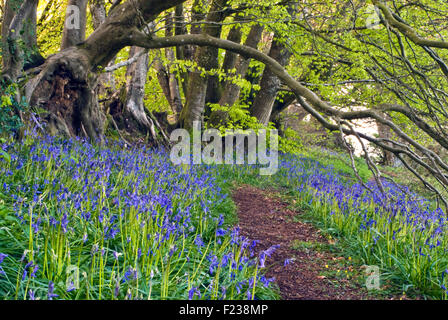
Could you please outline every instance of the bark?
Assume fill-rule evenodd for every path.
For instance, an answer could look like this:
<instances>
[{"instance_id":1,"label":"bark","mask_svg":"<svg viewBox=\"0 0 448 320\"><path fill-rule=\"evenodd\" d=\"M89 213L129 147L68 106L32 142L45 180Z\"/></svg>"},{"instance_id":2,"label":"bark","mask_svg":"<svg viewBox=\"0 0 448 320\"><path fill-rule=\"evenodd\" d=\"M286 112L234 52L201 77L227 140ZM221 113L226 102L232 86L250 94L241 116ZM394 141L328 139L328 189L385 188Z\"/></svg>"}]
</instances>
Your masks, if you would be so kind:
<instances>
[{"instance_id":1,"label":"bark","mask_svg":"<svg viewBox=\"0 0 448 320\"><path fill-rule=\"evenodd\" d=\"M222 69L224 72L228 72L234 68L235 68L237 57L238 55L230 51L226 51L225 57L223 62ZM236 25L231 28L228 35L227 40L232 41L238 43L240 43L242 38L242 31L240 26Z\"/></svg>"},{"instance_id":2,"label":"bark","mask_svg":"<svg viewBox=\"0 0 448 320\"><path fill-rule=\"evenodd\" d=\"M220 100L219 104L223 106L226 105L230 106L234 105L240 95L241 87L229 81L226 84L224 91ZM251 29L245 42L245 45L252 48L257 48L258 44L260 41L263 30L263 26L259 25L254 25ZM236 75L241 77L241 79L245 77L249 68L250 61L251 59L239 55L237 59L236 66Z\"/></svg>"},{"instance_id":3,"label":"bark","mask_svg":"<svg viewBox=\"0 0 448 320\"><path fill-rule=\"evenodd\" d=\"M184 10L183 4L181 4L175 7L175 19L174 17L175 24L175 35L182 35L188 33L184 24L185 23ZM188 60L192 58L193 46L176 46L176 58L179 60ZM188 72L180 71L180 76L182 88L184 93L188 92L187 91Z\"/></svg>"},{"instance_id":4,"label":"bark","mask_svg":"<svg viewBox=\"0 0 448 320\"><path fill-rule=\"evenodd\" d=\"M154 68L155 68L157 72L157 76L159 84L170 106L172 106L169 78L168 72L162 62L160 58L161 57L156 57L154 64Z\"/></svg>"},{"instance_id":5,"label":"bark","mask_svg":"<svg viewBox=\"0 0 448 320\"><path fill-rule=\"evenodd\" d=\"M175 57L175 51L171 48L166 48L165 53L166 57L168 61L168 77L170 97L169 101L173 112L177 114L181 112L182 108L182 101L181 97L179 84L175 73L170 72L170 66L174 63ZM165 32L166 36L172 36L174 32L172 25L174 24L174 19L171 12L167 14L166 27Z\"/></svg>"},{"instance_id":6,"label":"bark","mask_svg":"<svg viewBox=\"0 0 448 320\"><path fill-rule=\"evenodd\" d=\"M172 64L175 59L174 55L175 55L173 48L165 48L165 55L168 63L165 67L159 55L155 60L155 68L157 72L157 76L159 84L170 106L173 113L178 114L182 109L182 103L179 85L175 74L170 71L171 62ZM168 13L166 17L165 32L165 36L173 36L173 26L172 28L173 19L172 14Z\"/></svg>"},{"instance_id":7,"label":"bark","mask_svg":"<svg viewBox=\"0 0 448 320\"><path fill-rule=\"evenodd\" d=\"M50 132L54 133L61 131L65 134L71 136L77 135L90 137L95 142L102 139L103 132L102 128L103 120L99 110L97 97L95 90L97 83L97 76L90 72L91 65L85 53L73 47L50 57L46 62L38 76L37 76L27 83L26 91L28 104L47 110L48 114L43 118L48 122Z\"/></svg>"},{"instance_id":8,"label":"bark","mask_svg":"<svg viewBox=\"0 0 448 320\"><path fill-rule=\"evenodd\" d=\"M271 121L275 123L279 123L279 117L282 112L292 104L293 104L296 99L295 95L291 92L289 92L282 97L281 101L277 99L274 104L271 115L270 120Z\"/></svg>"},{"instance_id":9,"label":"bark","mask_svg":"<svg viewBox=\"0 0 448 320\"><path fill-rule=\"evenodd\" d=\"M90 10L92 17L93 30L97 30L105 21L107 16L105 5L105 0L90 0ZM99 76L98 83L99 83L97 91L98 95L107 95L112 93L115 89L115 80L114 76L112 72L103 73ZM109 68L115 63L115 58L108 65Z\"/></svg>"},{"instance_id":10,"label":"bark","mask_svg":"<svg viewBox=\"0 0 448 320\"><path fill-rule=\"evenodd\" d=\"M20 2L13 2L7 1L5 5L5 13L2 28L2 56L3 64L2 77L10 82L15 82L25 66L28 68L42 63L42 58L37 50L36 27L36 15L38 0L25 0ZM20 39L23 41L26 51L25 53L19 41ZM25 61L25 56L31 57Z\"/></svg>"},{"instance_id":11,"label":"bark","mask_svg":"<svg viewBox=\"0 0 448 320\"><path fill-rule=\"evenodd\" d=\"M395 163L395 158L394 154L386 150L381 150L381 164L387 166L391 166ZM382 123L377 121L378 131L379 136L383 137L387 139L392 139L393 137L393 133L391 129L387 126Z\"/></svg>"},{"instance_id":12,"label":"bark","mask_svg":"<svg viewBox=\"0 0 448 320\"><path fill-rule=\"evenodd\" d=\"M40 67L40 73L25 84L26 99L30 105L43 108L49 112L43 118L47 123L50 131L62 132L68 135L88 136L94 142L103 141L104 124L106 117L99 109L96 91L98 76L98 70L107 66L121 49L132 44L134 34L145 27L148 22L153 21L162 11L184 2L180 0L138 0L134 1L127 1L111 10L105 21L94 31L92 35L81 44L76 46L71 46L48 58L44 65ZM147 22L141 21L140 17Z\"/></svg>"},{"instance_id":13,"label":"bark","mask_svg":"<svg viewBox=\"0 0 448 320\"><path fill-rule=\"evenodd\" d=\"M18 2L15 6L12 4L16 3L10 0L6 0L3 14L2 29L2 67L3 71L9 69L11 64L11 56L9 52L8 42L6 40L8 39L10 30L10 25L15 15L15 11L19 10Z\"/></svg>"},{"instance_id":14,"label":"bark","mask_svg":"<svg viewBox=\"0 0 448 320\"><path fill-rule=\"evenodd\" d=\"M25 47L32 52L28 52L27 57L24 62L24 68L25 70L39 65L43 63L44 59L41 55L38 49L37 42L37 11L38 1L33 1L31 4L31 9L27 13L24 24L23 31L24 32L22 38L24 42Z\"/></svg>"},{"instance_id":15,"label":"bark","mask_svg":"<svg viewBox=\"0 0 448 320\"><path fill-rule=\"evenodd\" d=\"M221 98L223 89L223 83L218 80L220 79L216 76L212 76L208 78L208 83L206 99L206 103L218 103ZM221 70L225 73L228 74L235 66L237 58L237 54L236 54L227 50L224 59ZM227 37L228 40L234 42L239 43L241 42L242 34L241 27L238 25L234 25L231 29ZM214 68L218 69L218 55L216 55L216 59ZM206 115L209 116L211 111L209 108L206 108ZM238 15L235 19L244 19Z\"/></svg>"},{"instance_id":16,"label":"bark","mask_svg":"<svg viewBox=\"0 0 448 320\"><path fill-rule=\"evenodd\" d=\"M201 71L196 70L190 73L187 94L187 102L181 113L180 119L181 125L187 128L191 128L194 121L201 121L205 107L207 95L207 90L209 81L209 78L201 76ZM213 23L221 22L225 19L226 15L222 8L227 4L228 0L215 0L212 4L206 20L208 22L214 22L209 24L205 24L202 33L214 37L219 37L222 30L222 26ZM218 55L219 49L215 47L200 47L195 54L195 60L200 68L207 70L210 70L218 67Z\"/></svg>"},{"instance_id":17,"label":"bark","mask_svg":"<svg viewBox=\"0 0 448 320\"><path fill-rule=\"evenodd\" d=\"M252 116L256 117L261 124L266 125L268 124L277 95L279 89L281 85L280 79L267 67L263 74L260 85L260 90L257 95L250 110ZM291 52L285 47L285 45L274 38L269 55L283 66L287 65L291 56Z\"/></svg>"},{"instance_id":18,"label":"bark","mask_svg":"<svg viewBox=\"0 0 448 320\"><path fill-rule=\"evenodd\" d=\"M171 72L169 74L169 80L170 96L172 103L172 109L174 113L179 114L182 110L183 106L182 105L182 100L180 92L179 87L178 81L175 74Z\"/></svg>"},{"instance_id":19,"label":"bark","mask_svg":"<svg viewBox=\"0 0 448 320\"><path fill-rule=\"evenodd\" d=\"M85 40L86 32L87 8L88 0L69 0L66 12L65 23L63 33L61 47L61 51L69 47L77 45L81 43Z\"/></svg>"},{"instance_id":20,"label":"bark","mask_svg":"<svg viewBox=\"0 0 448 320\"><path fill-rule=\"evenodd\" d=\"M154 125L152 121L147 115L144 103L145 89L149 65L148 64L148 56L147 49L136 47L131 47L129 58L138 57L134 63L128 66L126 74L127 79L128 79L126 87L126 99L124 105L124 112L121 112L121 123L125 125L125 130L132 132L135 127L139 128L139 131L149 132L151 136L155 136Z\"/></svg>"},{"instance_id":21,"label":"bark","mask_svg":"<svg viewBox=\"0 0 448 320\"><path fill-rule=\"evenodd\" d=\"M207 86L205 106L207 115L209 115L211 110L206 106L210 103L215 104L219 102L222 93L221 88L222 88L218 75L212 75L208 77ZM216 22L223 22L226 17L230 14L230 11L226 12L224 11L225 7L228 3L228 1L217 1L217 6L213 9L219 11L214 14ZM208 53L210 54L209 61L210 62L207 68L212 69L219 69L219 48L209 48ZM225 56L223 64L224 73L225 72L233 67L235 56L231 54ZM242 34L238 28L233 29L228 36L228 40L240 43ZM222 30L222 26L209 26L205 31L210 35L216 37L220 37ZM213 22L213 19L209 20Z\"/></svg>"},{"instance_id":22,"label":"bark","mask_svg":"<svg viewBox=\"0 0 448 320\"><path fill-rule=\"evenodd\" d=\"M107 15L105 7L105 0L90 0L90 6L89 6L92 17L93 29L97 30L100 26L106 19Z\"/></svg>"}]
</instances>

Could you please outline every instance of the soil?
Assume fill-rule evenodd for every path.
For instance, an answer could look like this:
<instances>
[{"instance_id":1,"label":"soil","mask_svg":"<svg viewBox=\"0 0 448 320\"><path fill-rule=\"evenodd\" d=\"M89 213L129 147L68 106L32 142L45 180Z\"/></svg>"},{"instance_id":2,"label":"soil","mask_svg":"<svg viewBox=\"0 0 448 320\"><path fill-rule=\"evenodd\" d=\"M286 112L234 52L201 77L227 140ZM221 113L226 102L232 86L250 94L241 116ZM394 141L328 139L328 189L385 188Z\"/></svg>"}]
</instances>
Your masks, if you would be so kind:
<instances>
[{"instance_id":1,"label":"soil","mask_svg":"<svg viewBox=\"0 0 448 320\"><path fill-rule=\"evenodd\" d=\"M327 250L315 250L314 247L321 247L327 245L331 245L330 240L323 236L318 229L307 223L300 222L300 212L288 209L288 205L278 197L266 191L249 186L242 186L233 193L233 198L238 208L239 225L241 234L251 239L259 240L256 248L257 254L274 245L281 245L271 257L266 259L267 277L274 277L283 300L338 300L369 299L368 291L360 285L360 274L365 278L363 270L355 270L347 257L339 257ZM290 259L293 261L285 266L285 259Z\"/></svg>"}]
</instances>

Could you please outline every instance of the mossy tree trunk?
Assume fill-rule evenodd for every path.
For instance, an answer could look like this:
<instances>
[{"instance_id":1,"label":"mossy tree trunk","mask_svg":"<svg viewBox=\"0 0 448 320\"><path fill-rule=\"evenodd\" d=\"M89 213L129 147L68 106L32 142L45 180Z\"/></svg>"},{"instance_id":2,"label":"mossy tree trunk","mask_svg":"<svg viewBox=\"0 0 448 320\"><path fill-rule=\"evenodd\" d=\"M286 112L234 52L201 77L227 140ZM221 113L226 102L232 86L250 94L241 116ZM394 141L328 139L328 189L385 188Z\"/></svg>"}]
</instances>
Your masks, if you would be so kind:
<instances>
[{"instance_id":1,"label":"mossy tree trunk","mask_svg":"<svg viewBox=\"0 0 448 320\"><path fill-rule=\"evenodd\" d=\"M55 133L60 132L72 136L77 135L89 137L93 141L103 141L105 116L99 108L96 90L100 71L105 68L121 49L132 44L132 36L135 31L144 28L147 23L153 20L162 12L183 2L179 0L140 0L136 1L128 1L113 8L104 22L93 33L89 38L75 45L68 47L56 54L49 57L43 65L39 67L37 75L26 83L25 92L27 100L31 105L45 109L47 113L43 118L48 124L49 130ZM15 81L20 73L16 73L11 80ZM26 0L30 3L34 0Z\"/></svg>"}]
</instances>

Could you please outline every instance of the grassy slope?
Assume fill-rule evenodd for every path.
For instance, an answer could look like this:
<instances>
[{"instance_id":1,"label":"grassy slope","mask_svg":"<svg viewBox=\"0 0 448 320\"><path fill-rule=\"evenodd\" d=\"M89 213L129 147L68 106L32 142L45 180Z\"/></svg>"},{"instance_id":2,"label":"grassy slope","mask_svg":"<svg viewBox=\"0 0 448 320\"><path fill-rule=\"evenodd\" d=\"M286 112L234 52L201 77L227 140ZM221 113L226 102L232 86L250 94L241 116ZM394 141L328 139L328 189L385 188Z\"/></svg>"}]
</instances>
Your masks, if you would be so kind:
<instances>
[{"instance_id":1,"label":"grassy slope","mask_svg":"<svg viewBox=\"0 0 448 320\"><path fill-rule=\"evenodd\" d=\"M173 167L165 154L139 150L124 150L117 146L110 148L97 148L84 143L27 137L22 145L0 145L10 154L11 160L0 159L0 254L7 254L0 259L0 298L11 299L50 298L52 293L63 299L123 299L127 298L176 299L196 298L209 299L247 299L255 296L259 299L276 298L275 288L262 282L262 271L257 268L258 261L250 257L248 246L232 228L235 222L235 207L228 195L231 186L210 167ZM70 269L75 266L80 273L73 278ZM80 283L71 283L80 276ZM221 214L225 220L221 226Z\"/></svg>"},{"instance_id":2,"label":"grassy slope","mask_svg":"<svg viewBox=\"0 0 448 320\"><path fill-rule=\"evenodd\" d=\"M343 255L353 257L353 262L359 267L365 263L377 262L379 261L366 259L366 252L356 235L338 228L332 220L319 207L311 206L303 199L301 191L297 191L298 183L294 177L283 174L278 174L272 177L260 177L257 170L245 167L239 167L217 166L219 167L205 169L206 173L210 171L215 178L215 183L227 197L221 198L211 206L210 219L215 220L221 213L225 218L224 227L229 228L237 222L235 206L229 195L235 186L243 184L249 184L261 188L281 190L281 194L286 200L296 204L301 209L307 213L299 218L311 222L320 228L329 236L337 239L335 247L326 249L339 251ZM10 214L13 210L10 196L0 192L0 212L2 224L0 234L3 240L3 245L8 246L7 252L17 252L14 259L19 259L27 245L21 241L26 239L28 243L30 238L26 228L18 229L12 232L11 224L15 225L15 218ZM356 182L348 157L313 149L301 161L302 170L312 170L316 165L316 161L325 167L331 165L331 171L341 176L343 181L350 183ZM403 277L403 270L391 269L386 263L383 267L383 275L386 282L384 288L388 289L381 294L387 296L390 292L395 293L405 291L409 294L420 294L409 278ZM31 168L24 173L14 174L10 179L4 176L1 182L16 186L28 183L40 175L50 175L65 179L67 183L71 184L70 179L64 172L64 165L71 169L69 155L58 169L58 173L51 173L44 167L42 173L32 171L36 169L29 161L25 165ZM366 165L361 160L357 159L358 170L364 182L369 181L371 177ZM120 183L115 187L126 189L127 180L120 182L121 177L117 171L113 176ZM260 290L260 297L274 297L276 292ZM207 228L202 236L206 241L215 231ZM23 271L23 265L17 263L16 268ZM48 279L42 279L41 285L47 285ZM207 269L211 265L209 260L203 268ZM19 287L23 295L25 287ZM81 186L71 185L76 190ZM15 232L21 233L20 237L16 237ZM12 285L16 280L11 280L8 285ZM181 297L182 293L178 292L176 297ZM354 224L351 229L358 227ZM43 192L50 192L51 188ZM353 220L353 224L360 221ZM157 284L159 289L163 285ZM50 204L57 207L55 203Z\"/></svg>"},{"instance_id":3,"label":"grassy slope","mask_svg":"<svg viewBox=\"0 0 448 320\"><path fill-rule=\"evenodd\" d=\"M331 247L322 249L336 252L340 255L352 258L338 263L346 263L345 267L354 267L360 279L365 279L364 270L365 263L372 263L372 260L366 259L366 253L357 236L344 233L312 207L302 201L297 201L301 197L296 185L286 176L280 177L260 177L256 171L247 171L244 175L234 170L223 169L221 176L232 182L234 186L248 184L262 189L277 190L282 198L291 204L291 208L305 213L297 216L299 221L311 223L322 231L324 235L332 239L334 243ZM374 290L370 292L375 298L396 298L399 294L404 298L433 298L434 289L421 290L412 284L411 280L403 274L403 270L382 265L381 291ZM348 156L317 149L312 149L302 157L308 159L303 163L317 161L325 167L331 166L333 172L339 174L346 183L356 183L357 179L354 173ZM415 180L411 173L403 168L380 168L396 174L387 174L385 175L396 179L399 183L405 185L409 182L412 192L422 192L425 196L425 191ZM360 177L366 182L372 179L372 175L363 159L356 158L356 164ZM301 247L314 244L302 244L297 247ZM436 296L440 299L440 292ZM434 208L434 202L430 206Z\"/></svg>"}]
</instances>

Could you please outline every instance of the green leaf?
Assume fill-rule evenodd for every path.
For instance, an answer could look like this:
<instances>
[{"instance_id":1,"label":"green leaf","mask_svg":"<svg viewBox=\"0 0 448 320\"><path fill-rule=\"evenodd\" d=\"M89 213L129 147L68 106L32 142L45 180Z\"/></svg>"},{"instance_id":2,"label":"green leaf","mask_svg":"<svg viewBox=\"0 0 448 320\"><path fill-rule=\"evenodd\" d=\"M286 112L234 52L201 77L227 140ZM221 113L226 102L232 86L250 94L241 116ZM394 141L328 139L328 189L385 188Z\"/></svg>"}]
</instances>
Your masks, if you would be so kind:
<instances>
[{"instance_id":1,"label":"green leaf","mask_svg":"<svg viewBox=\"0 0 448 320\"><path fill-rule=\"evenodd\" d=\"M1 105L2 107L7 106L11 106L12 104L11 100L9 96L2 96L1 99L2 100Z\"/></svg>"},{"instance_id":2,"label":"green leaf","mask_svg":"<svg viewBox=\"0 0 448 320\"><path fill-rule=\"evenodd\" d=\"M11 161L11 157L8 153L3 150L0 149L0 158L1 158L5 159L9 164Z\"/></svg>"}]
</instances>

